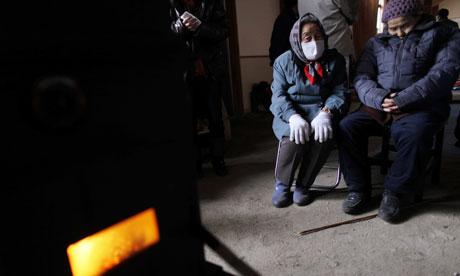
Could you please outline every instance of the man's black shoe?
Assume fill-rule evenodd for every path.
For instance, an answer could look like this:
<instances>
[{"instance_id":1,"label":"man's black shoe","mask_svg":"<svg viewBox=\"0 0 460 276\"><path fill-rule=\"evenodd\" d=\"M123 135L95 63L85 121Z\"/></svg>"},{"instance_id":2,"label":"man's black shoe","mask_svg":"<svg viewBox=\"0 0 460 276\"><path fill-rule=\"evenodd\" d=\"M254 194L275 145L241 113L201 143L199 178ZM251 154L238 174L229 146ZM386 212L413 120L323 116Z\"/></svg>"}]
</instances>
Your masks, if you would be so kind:
<instances>
[{"instance_id":1,"label":"man's black shoe","mask_svg":"<svg viewBox=\"0 0 460 276\"><path fill-rule=\"evenodd\" d=\"M212 162L213 168L214 171L217 175L222 177L227 175L228 173L228 171L226 167L225 163L223 159L219 160L216 160Z\"/></svg>"},{"instance_id":2,"label":"man's black shoe","mask_svg":"<svg viewBox=\"0 0 460 276\"><path fill-rule=\"evenodd\" d=\"M196 168L196 175L197 179L200 179L204 177L204 174L201 163L197 163Z\"/></svg>"},{"instance_id":3,"label":"man's black shoe","mask_svg":"<svg viewBox=\"0 0 460 276\"><path fill-rule=\"evenodd\" d=\"M348 214L358 214L363 212L367 206L370 201L370 197L369 193L351 192L349 192L343 203L342 208L343 206L343 211Z\"/></svg>"},{"instance_id":4,"label":"man's black shoe","mask_svg":"<svg viewBox=\"0 0 460 276\"><path fill-rule=\"evenodd\" d=\"M379 210L378 215L381 219L387 222L392 223L396 222L400 215L400 202L401 196L389 190L385 190L383 194L382 199Z\"/></svg>"}]
</instances>

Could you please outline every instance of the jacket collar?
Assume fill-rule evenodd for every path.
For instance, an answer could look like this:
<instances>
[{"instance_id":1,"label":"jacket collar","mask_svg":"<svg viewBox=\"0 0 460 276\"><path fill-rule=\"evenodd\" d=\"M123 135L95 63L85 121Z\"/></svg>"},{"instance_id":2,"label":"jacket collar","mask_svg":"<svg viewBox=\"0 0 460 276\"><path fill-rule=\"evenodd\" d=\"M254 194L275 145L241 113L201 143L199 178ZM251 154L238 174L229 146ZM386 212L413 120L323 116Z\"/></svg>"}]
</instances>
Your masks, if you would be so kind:
<instances>
[{"instance_id":1,"label":"jacket collar","mask_svg":"<svg viewBox=\"0 0 460 276\"><path fill-rule=\"evenodd\" d=\"M431 15L423 15L419 23L414 27L414 31L425 31L432 28L435 24L435 18Z\"/></svg>"}]
</instances>

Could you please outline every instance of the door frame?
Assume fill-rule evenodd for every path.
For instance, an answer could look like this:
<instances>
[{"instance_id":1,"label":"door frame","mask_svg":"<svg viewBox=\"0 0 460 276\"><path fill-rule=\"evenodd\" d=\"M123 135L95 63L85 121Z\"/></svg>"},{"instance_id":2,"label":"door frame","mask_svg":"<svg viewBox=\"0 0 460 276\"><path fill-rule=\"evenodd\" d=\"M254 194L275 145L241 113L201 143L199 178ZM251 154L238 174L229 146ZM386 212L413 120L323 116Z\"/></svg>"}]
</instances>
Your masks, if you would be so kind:
<instances>
[{"instance_id":1,"label":"door frame","mask_svg":"<svg viewBox=\"0 0 460 276\"><path fill-rule=\"evenodd\" d=\"M226 9L229 26L229 34L228 38L229 46L229 60L230 58L229 67L231 78L233 107L234 107L234 113L237 115L241 115L244 113L243 98L242 88L241 71L240 57L238 35L238 30L236 10L236 5L235 0L225 0Z\"/></svg>"}]
</instances>

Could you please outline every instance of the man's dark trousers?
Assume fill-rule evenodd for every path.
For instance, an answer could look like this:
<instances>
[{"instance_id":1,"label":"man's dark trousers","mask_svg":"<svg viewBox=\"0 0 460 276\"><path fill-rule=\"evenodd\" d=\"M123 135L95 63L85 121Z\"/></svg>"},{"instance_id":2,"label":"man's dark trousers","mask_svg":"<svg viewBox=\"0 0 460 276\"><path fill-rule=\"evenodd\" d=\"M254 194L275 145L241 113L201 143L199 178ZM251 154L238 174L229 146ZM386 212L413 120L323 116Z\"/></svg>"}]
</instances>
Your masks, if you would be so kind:
<instances>
[{"instance_id":1,"label":"man's dark trousers","mask_svg":"<svg viewBox=\"0 0 460 276\"><path fill-rule=\"evenodd\" d=\"M455 136L457 139L459 143L460 141L460 111L457 118L457 121L455 131Z\"/></svg>"},{"instance_id":2,"label":"man's dark trousers","mask_svg":"<svg viewBox=\"0 0 460 276\"><path fill-rule=\"evenodd\" d=\"M217 81L206 77L195 77L188 81L189 83L192 95L193 123L194 124L195 136L197 135L197 120L200 118L205 118L209 120L210 143L211 143L210 147L213 160L223 160L224 156L225 133L223 120L222 107L222 82ZM198 158L201 163L201 155L200 154ZM197 143L198 138L194 137Z\"/></svg>"},{"instance_id":3,"label":"man's dark trousers","mask_svg":"<svg viewBox=\"0 0 460 276\"><path fill-rule=\"evenodd\" d=\"M407 115L393 122L390 126L391 134L395 147L397 151L395 159L385 179L385 188L397 193L406 194L413 194L417 192L417 181L419 177L425 169L429 159L435 133L441 128L444 122L441 118L436 115L426 112L419 112ZM368 140L369 136L382 135L383 127L367 113L361 110L352 113L343 119L340 124L339 151L341 168L350 192L364 192L370 193L371 189L371 174L370 167L367 160L368 156Z\"/></svg>"}]
</instances>

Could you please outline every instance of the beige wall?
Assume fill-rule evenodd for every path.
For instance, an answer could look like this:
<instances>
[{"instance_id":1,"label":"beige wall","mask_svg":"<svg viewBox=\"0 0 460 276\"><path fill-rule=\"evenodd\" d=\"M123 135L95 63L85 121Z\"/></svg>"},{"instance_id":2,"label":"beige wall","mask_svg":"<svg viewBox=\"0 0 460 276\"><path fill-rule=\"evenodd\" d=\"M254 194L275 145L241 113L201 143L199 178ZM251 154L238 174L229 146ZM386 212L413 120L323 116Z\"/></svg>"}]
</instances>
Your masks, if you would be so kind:
<instances>
[{"instance_id":1,"label":"beige wall","mask_svg":"<svg viewBox=\"0 0 460 276\"><path fill-rule=\"evenodd\" d=\"M444 0L439 4L439 8L445 8L449 10L449 18L456 18L460 17L460 0Z\"/></svg>"},{"instance_id":2,"label":"beige wall","mask_svg":"<svg viewBox=\"0 0 460 276\"><path fill-rule=\"evenodd\" d=\"M249 94L253 84L262 81L266 81L271 82L272 78L272 70L269 64L268 51L270 43L270 38L274 22L279 13L279 0L236 0L237 25L238 27L240 59L243 96L243 104L245 113L250 111L250 98Z\"/></svg>"}]
</instances>

